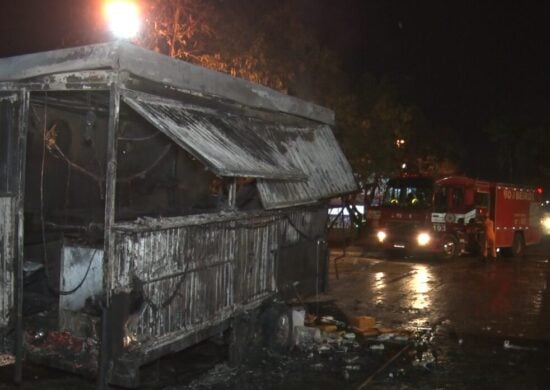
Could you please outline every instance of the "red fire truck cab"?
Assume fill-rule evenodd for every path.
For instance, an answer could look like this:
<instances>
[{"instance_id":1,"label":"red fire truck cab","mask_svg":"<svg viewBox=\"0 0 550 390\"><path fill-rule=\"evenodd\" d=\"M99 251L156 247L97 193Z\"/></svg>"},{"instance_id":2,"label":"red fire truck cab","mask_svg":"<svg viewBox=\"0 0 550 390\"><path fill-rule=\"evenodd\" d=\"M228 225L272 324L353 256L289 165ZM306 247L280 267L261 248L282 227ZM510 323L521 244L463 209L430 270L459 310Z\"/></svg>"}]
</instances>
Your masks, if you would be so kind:
<instances>
[{"instance_id":1,"label":"red fire truck cab","mask_svg":"<svg viewBox=\"0 0 550 390\"><path fill-rule=\"evenodd\" d=\"M451 176L438 179L412 175L404 175L389 180L380 210L379 227L375 233L380 246L389 251L418 252L429 252L444 258L451 258L465 252L474 253L479 251L484 241L483 219L487 212L494 222L497 247L501 253L517 256L522 254L526 245L536 244L541 241L540 207L543 190L537 188L483 181L461 176Z\"/></svg>"}]
</instances>

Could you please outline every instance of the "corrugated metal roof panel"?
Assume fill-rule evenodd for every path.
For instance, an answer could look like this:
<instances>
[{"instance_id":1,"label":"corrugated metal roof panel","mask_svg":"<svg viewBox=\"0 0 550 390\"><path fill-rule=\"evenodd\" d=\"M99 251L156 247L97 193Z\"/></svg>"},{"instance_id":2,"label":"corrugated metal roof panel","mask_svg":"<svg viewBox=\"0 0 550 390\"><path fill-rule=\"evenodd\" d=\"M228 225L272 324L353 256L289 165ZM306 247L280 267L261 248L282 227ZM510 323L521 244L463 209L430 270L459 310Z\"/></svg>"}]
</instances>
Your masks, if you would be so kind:
<instances>
[{"instance_id":1,"label":"corrugated metal roof panel","mask_svg":"<svg viewBox=\"0 0 550 390\"><path fill-rule=\"evenodd\" d=\"M274 209L312 203L342 194L357 191L357 185L350 166L342 152L329 126L325 125L308 128L271 123L255 118L187 106L179 102L160 98L140 93L128 92L123 97L124 101L175 142L209 167L212 171L221 176L246 177L258 177L258 189L265 209Z\"/></svg>"},{"instance_id":2,"label":"corrugated metal roof panel","mask_svg":"<svg viewBox=\"0 0 550 390\"><path fill-rule=\"evenodd\" d=\"M332 132L329 126L321 126L314 129L281 129L276 133L272 132L270 139L284 140L286 150L285 155L293 164L301 168L307 176L307 181L293 182L278 180L259 180L258 187L263 204L266 209L272 209L310 203L342 194L356 191L358 188L350 166Z\"/></svg>"},{"instance_id":3,"label":"corrugated metal roof panel","mask_svg":"<svg viewBox=\"0 0 550 390\"><path fill-rule=\"evenodd\" d=\"M250 177L292 180L305 179L303 172L295 167L273 144L265 140L262 133L243 117L232 117L226 114L203 111L196 111L176 101L158 98L143 94L131 96L125 93L123 100L148 121L184 149L201 161L218 175L232 177Z\"/></svg>"}]
</instances>

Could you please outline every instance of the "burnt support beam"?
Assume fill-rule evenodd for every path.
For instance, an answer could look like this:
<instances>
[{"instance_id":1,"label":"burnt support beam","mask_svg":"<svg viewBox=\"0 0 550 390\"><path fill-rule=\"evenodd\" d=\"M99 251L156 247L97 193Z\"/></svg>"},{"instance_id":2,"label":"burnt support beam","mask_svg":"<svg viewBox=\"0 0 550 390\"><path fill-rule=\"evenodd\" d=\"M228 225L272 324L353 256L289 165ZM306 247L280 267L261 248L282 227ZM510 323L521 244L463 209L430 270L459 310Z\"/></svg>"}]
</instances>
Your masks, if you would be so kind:
<instances>
[{"instance_id":1,"label":"burnt support beam","mask_svg":"<svg viewBox=\"0 0 550 390\"><path fill-rule=\"evenodd\" d=\"M114 257L114 247L113 226L115 222L115 204L116 184L117 162L117 138L119 124L120 104L120 87L117 81L112 84L110 94L110 113L108 125L106 164L107 168L105 186L105 215L103 275L104 307L102 313L102 333L98 366L99 373L97 385L98 389L105 389L108 381L108 367L112 357L112 332L110 332L111 324L110 308L111 304L111 285L112 265Z\"/></svg>"},{"instance_id":2,"label":"burnt support beam","mask_svg":"<svg viewBox=\"0 0 550 390\"><path fill-rule=\"evenodd\" d=\"M229 208L233 210L236 209L236 194L237 180L236 178L232 178L230 184L229 182L228 195L228 204Z\"/></svg>"},{"instance_id":3,"label":"burnt support beam","mask_svg":"<svg viewBox=\"0 0 550 390\"><path fill-rule=\"evenodd\" d=\"M116 186L117 164L117 145L119 121L120 109L120 88L118 83L114 83L111 88L110 97L110 112L107 139L106 164L107 168L105 184L105 218L104 241L105 258L103 263L104 267L104 275L103 286L106 293L110 292L111 284L112 260L114 256L114 247L113 226L115 222L115 206ZM110 298L108 293L105 298L108 307Z\"/></svg>"},{"instance_id":4,"label":"burnt support beam","mask_svg":"<svg viewBox=\"0 0 550 390\"><path fill-rule=\"evenodd\" d=\"M24 206L25 184L26 150L28 127L29 97L29 92L23 88L19 95L21 102L19 109L18 124L18 128L12 129L18 133L18 157L17 164L18 168L17 183L16 211L17 215L16 220L17 243L16 250L16 266L15 291L16 329L15 352L16 356L15 371L15 375L14 379L16 383L21 383L22 379L23 343L23 288L24 284L23 279L24 245Z\"/></svg>"},{"instance_id":5,"label":"burnt support beam","mask_svg":"<svg viewBox=\"0 0 550 390\"><path fill-rule=\"evenodd\" d=\"M324 238L320 237L316 239L316 262L317 266L316 275L316 295L323 293L327 291L328 281L328 258L327 243Z\"/></svg>"}]
</instances>

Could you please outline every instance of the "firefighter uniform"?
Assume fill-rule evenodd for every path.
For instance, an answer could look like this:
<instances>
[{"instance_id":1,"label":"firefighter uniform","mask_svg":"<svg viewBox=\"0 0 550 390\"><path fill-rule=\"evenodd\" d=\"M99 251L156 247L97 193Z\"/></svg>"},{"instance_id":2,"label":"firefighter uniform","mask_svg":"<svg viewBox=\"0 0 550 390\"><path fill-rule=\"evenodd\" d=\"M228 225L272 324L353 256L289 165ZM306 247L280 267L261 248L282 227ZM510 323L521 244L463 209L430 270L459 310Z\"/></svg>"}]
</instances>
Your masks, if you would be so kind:
<instances>
[{"instance_id":1,"label":"firefighter uniform","mask_svg":"<svg viewBox=\"0 0 550 390\"><path fill-rule=\"evenodd\" d=\"M491 257L495 259L497 255L496 252L496 247L495 242L496 240L494 228L494 223L487 214L484 222L485 234L485 243L483 251L483 258L487 258L489 251L489 247L491 250Z\"/></svg>"}]
</instances>

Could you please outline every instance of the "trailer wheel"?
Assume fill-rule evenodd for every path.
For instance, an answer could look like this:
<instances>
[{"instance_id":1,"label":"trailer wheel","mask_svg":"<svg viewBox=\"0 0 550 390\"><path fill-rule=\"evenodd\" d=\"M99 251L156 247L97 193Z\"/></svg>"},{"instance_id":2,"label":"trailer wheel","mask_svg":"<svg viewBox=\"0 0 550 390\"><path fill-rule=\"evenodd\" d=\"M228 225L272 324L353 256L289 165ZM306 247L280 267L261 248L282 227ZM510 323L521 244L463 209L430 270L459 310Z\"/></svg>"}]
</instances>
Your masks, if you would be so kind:
<instances>
[{"instance_id":1,"label":"trailer wheel","mask_svg":"<svg viewBox=\"0 0 550 390\"><path fill-rule=\"evenodd\" d=\"M516 232L514 236L514 237L511 249L511 255L512 257L516 257L523 256L523 255L525 251L525 244L523 234L519 232Z\"/></svg>"},{"instance_id":2,"label":"trailer wheel","mask_svg":"<svg viewBox=\"0 0 550 390\"><path fill-rule=\"evenodd\" d=\"M441 250L442 250L441 255L443 259L451 259L456 257L458 253L458 242L456 238L452 235L447 235L445 236L444 236L442 241Z\"/></svg>"},{"instance_id":3,"label":"trailer wheel","mask_svg":"<svg viewBox=\"0 0 550 390\"><path fill-rule=\"evenodd\" d=\"M283 353L288 351L292 344L293 329L292 316L290 309L285 304L279 303L272 303L265 309L261 315L262 339L265 347L277 353Z\"/></svg>"},{"instance_id":4,"label":"trailer wheel","mask_svg":"<svg viewBox=\"0 0 550 390\"><path fill-rule=\"evenodd\" d=\"M256 337L255 330L257 318L257 313L254 311L235 317L231 322L231 326L226 336L228 336L229 348L229 363L233 366L239 366L252 351L259 346L259 342Z\"/></svg>"}]
</instances>

